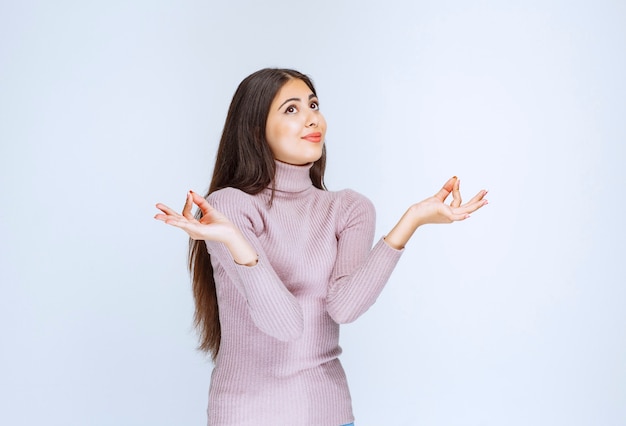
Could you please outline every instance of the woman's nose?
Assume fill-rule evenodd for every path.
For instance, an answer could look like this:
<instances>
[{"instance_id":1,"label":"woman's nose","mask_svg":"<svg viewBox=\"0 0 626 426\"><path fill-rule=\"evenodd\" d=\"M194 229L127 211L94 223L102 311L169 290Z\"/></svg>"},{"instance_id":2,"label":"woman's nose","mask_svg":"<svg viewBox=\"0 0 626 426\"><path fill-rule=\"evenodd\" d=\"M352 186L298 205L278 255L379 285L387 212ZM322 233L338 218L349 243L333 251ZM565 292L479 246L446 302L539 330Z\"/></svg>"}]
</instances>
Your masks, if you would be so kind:
<instances>
[{"instance_id":1,"label":"woman's nose","mask_svg":"<svg viewBox=\"0 0 626 426\"><path fill-rule=\"evenodd\" d=\"M307 127L317 127L317 126L319 122L319 118L315 112L311 112L307 118Z\"/></svg>"}]
</instances>

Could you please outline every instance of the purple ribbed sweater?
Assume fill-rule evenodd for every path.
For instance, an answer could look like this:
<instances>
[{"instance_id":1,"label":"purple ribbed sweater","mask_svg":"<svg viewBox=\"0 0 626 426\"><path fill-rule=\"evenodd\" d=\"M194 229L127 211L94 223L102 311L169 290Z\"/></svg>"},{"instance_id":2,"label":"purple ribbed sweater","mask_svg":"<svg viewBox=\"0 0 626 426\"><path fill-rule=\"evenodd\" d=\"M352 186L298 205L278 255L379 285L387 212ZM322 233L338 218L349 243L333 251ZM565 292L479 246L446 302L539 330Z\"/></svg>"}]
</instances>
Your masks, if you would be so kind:
<instances>
[{"instance_id":1,"label":"purple ribbed sweater","mask_svg":"<svg viewBox=\"0 0 626 426\"><path fill-rule=\"evenodd\" d=\"M261 426L339 426L354 421L345 373L339 361L339 324L354 321L375 302L402 254L381 240L372 248L375 220L374 207L368 199L351 190L332 192L313 188L309 175L310 166L294 166L277 162L274 200L269 207L270 189L253 196L229 187L210 194L208 201L238 226L259 255L258 264L252 267L236 265L223 243L207 242L213 265L219 305L222 334L221 346L212 375L209 395L208 422L210 426L240 425Z\"/></svg>"}]
</instances>

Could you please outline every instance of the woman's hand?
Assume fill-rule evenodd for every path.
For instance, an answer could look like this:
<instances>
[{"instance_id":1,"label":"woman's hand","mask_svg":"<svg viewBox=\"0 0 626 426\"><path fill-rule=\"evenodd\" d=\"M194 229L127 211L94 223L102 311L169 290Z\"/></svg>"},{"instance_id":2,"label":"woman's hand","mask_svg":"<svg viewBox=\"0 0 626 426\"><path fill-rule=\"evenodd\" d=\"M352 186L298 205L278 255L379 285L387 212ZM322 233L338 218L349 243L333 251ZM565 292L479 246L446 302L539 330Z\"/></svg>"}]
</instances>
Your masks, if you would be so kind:
<instances>
[{"instance_id":1,"label":"woman's hand","mask_svg":"<svg viewBox=\"0 0 626 426\"><path fill-rule=\"evenodd\" d=\"M209 240L224 243L230 251L235 262L244 265L251 266L257 263L258 256L247 240L243 236L238 228L225 216L214 208L203 197L189 190L181 215L162 203L155 204L157 208L163 212L155 215L155 219L159 220L183 230L194 240ZM192 214L193 203L197 205L203 214L199 221Z\"/></svg>"},{"instance_id":2,"label":"woman's hand","mask_svg":"<svg viewBox=\"0 0 626 426\"><path fill-rule=\"evenodd\" d=\"M385 238L386 242L393 247L399 249L404 247L417 228L422 225L429 224L450 223L463 220L469 218L470 214L487 204L489 202L484 198L488 192L485 189L480 191L468 202L462 205L462 200L460 192L460 180L455 176L448 180L437 194L411 206L392 230ZM452 192L452 200L450 205L444 203Z\"/></svg>"},{"instance_id":3,"label":"woman's hand","mask_svg":"<svg viewBox=\"0 0 626 426\"><path fill-rule=\"evenodd\" d=\"M164 213L155 215L155 219L160 220L168 224L179 228L183 230L194 240L209 240L221 242L226 242L232 235L235 226L222 214L215 209L202 197L192 191L189 191L181 215L166 205L159 203L155 206ZM194 203L201 209L203 215L201 219L197 220L191 212Z\"/></svg>"},{"instance_id":4,"label":"woman's hand","mask_svg":"<svg viewBox=\"0 0 626 426\"><path fill-rule=\"evenodd\" d=\"M451 223L455 221L460 221L470 217L470 214L482 207L488 203L484 198L487 193L486 189L479 191L469 202L462 204L462 200L460 192L460 181L456 176L447 181L439 192L433 196L411 206L409 211L416 222L417 227L426 224ZM449 206L444 202L448 197L451 192L453 198Z\"/></svg>"}]
</instances>

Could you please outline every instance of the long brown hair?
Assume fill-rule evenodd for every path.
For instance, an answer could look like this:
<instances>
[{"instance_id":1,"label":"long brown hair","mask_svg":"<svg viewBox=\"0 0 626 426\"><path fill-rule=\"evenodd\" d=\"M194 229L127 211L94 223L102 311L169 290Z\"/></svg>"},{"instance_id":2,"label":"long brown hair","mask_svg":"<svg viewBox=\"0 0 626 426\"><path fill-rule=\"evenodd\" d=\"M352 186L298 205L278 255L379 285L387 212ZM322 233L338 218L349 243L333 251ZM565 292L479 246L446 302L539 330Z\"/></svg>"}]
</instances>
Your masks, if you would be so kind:
<instances>
[{"instance_id":1,"label":"long brown hair","mask_svg":"<svg viewBox=\"0 0 626 426\"><path fill-rule=\"evenodd\" d=\"M265 137L267 119L271 103L284 84L293 79L300 79L316 94L313 83L309 77L295 70L287 69L266 68L258 71L245 78L237 88L230 105L218 149L211 182L207 195L222 188L233 187L250 194L257 194L272 184L275 173L275 161ZM221 336L218 302L211 260L204 241L190 239L188 264L192 280L192 287L195 303L194 324L200 335L199 349L210 353L214 362L219 351ZM310 175L313 185L320 189L325 189L324 178L326 151L324 146L321 158L315 162L310 170ZM201 219L202 215L198 210L196 217Z\"/></svg>"}]
</instances>

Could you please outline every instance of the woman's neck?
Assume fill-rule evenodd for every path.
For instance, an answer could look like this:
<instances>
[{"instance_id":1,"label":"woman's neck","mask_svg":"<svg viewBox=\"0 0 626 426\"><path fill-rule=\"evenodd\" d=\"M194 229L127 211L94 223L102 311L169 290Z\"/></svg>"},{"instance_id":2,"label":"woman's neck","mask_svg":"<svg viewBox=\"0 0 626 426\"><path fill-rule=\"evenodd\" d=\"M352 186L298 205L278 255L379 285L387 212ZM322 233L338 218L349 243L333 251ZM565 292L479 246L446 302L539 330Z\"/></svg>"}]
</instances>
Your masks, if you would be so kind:
<instances>
[{"instance_id":1,"label":"woman's neck","mask_svg":"<svg viewBox=\"0 0 626 426\"><path fill-rule=\"evenodd\" d=\"M310 163L305 165L293 165L277 161L276 162L276 171L273 184L276 191L285 192L302 192L312 187L312 184L310 176L310 170L314 163Z\"/></svg>"}]
</instances>

